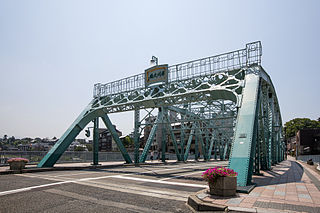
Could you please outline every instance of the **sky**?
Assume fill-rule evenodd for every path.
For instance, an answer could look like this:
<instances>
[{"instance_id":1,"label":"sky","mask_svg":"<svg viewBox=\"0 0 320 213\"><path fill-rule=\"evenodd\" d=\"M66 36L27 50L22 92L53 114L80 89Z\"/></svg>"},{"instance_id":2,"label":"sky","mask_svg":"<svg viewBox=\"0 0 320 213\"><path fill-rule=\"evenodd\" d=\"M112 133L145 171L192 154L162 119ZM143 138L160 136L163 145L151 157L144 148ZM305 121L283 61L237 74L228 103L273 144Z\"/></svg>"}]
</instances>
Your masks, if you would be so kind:
<instances>
[{"instance_id":1,"label":"sky","mask_svg":"<svg viewBox=\"0 0 320 213\"><path fill-rule=\"evenodd\" d=\"M280 105L283 123L298 117L316 119L320 117L320 89L319 85L320 73L320 1L316 0L301 1L295 0L242 1L168 0L157 1L153 0L119 0L115 1L101 0L86 1L82 0L60 0L50 1L34 0L23 1L0 0L0 137L6 134L17 138L30 137L60 137L92 99L93 87L94 83L106 83L141 73L150 66L151 55L158 56L160 64L165 63L170 65L244 48L246 43L261 40L263 50L262 65L271 78L275 87ZM125 134L129 134L133 129L133 112L112 114L109 119ZM82 132L79 137L84 137Z\"/></svg>"}]
</instances>

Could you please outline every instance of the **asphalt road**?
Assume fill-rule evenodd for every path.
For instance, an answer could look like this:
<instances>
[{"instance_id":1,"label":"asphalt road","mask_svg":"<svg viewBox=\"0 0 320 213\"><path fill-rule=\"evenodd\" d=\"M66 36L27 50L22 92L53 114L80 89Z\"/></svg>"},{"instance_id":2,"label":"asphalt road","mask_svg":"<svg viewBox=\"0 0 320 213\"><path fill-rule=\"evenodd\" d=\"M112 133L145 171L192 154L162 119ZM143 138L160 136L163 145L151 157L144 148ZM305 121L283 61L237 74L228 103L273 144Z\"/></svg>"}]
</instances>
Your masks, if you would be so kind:
<instances>
[{"instance_id":1,"label":"asphalt road","mask_svg":"<svg viewBox=\"0 0 320 213\"><path fill-rule=\"evenodd\" d=\"M184 163L169 165L144 165L139 167L127 166L115 167L115 168L73 171L55 171L36 173L30 173L0 176L0 212L78 212L167 212L192 212L186 204L187 198L191 194L207 187L207 185L201 178L202 172L206 169L218 165L226 166L227 162L217 161L212 162Z\"/></svg>"}]
</instances>

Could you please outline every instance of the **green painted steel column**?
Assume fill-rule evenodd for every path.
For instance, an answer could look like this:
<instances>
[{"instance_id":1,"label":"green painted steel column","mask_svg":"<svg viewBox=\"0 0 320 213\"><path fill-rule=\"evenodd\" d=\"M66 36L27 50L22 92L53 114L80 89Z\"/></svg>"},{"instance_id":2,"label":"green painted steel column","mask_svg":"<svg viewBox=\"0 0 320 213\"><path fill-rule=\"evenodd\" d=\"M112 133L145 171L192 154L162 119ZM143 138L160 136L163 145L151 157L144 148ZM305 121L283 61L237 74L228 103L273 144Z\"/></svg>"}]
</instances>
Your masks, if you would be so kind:
<instances>
[{"instance_id":1,"label":"green painted steel column","mask_svg":"<svg viewBox=\"0 0 320 213\"><path fill-rule=\"evenodd\" d=\"M69 146L75 138L90 121L99 116L99 110L90 111L93 100L82 112L72 124L66 131L59 139L56 143L49 151L39 163L37 167L41 168L46 167L53 167L53 166L58 160L64 152Z\"/></svg>"},{"instance_id":2,"label":"green painted steel column","mask_svg":"<svg viewBox=\"0 0 320 213\"><path fill-rule=\"evenodd\" d=\"M139 154L140 138L139 132L140 122L140 112L139 110L135 110L134 113L134 120L135 118L134 122L135 126L134 131L134 160L135 164L138 164L139 162Z\"/></svg>"},{"instance_id":3,"label":"green painted steel column","mask_svg":"<svg viewBox=\"0 0 320 213\"><path fill-rule=\"evenodd\" d=\"M223 160L225 160L227 156L228 147L228 143L229 142L225 141L224 149Z\"/></svg>"},{"instance_id":4,"label":"green painted steel column","mask_svg":"<svg viewBox=\"0 0 320 213\"><path fill-rule=\"evenodd\" d=\"M181 157L178 147L175 136L172 129L171 125L168 123L167 126L169 130L170 136L172 140L174 147L175 151L178 161L182 161L183 160L179 157Z\"/></svg>"},{"instance_id":5,"label":"green painted steel column","mask_svg":"<svg viewBox=\"0 0 320 213\"><path fill-rule=\"evenodd\" d=\"M257 133L256 140L256 145L255 149L256 148L254 156L254 161L253 174L260 174L260 146L259 129L259 121L257 124L256 135Z\"/></svg>"},{"instance_id":6,"label":"green painted steel column","mask_svg":"<svg viewBox=\"0 0 320 213\"><path fill-rule=\"evenodd\" d=\"M214 132L212 132L212 134L210 142L209 150L208 154L208 158L210 161L212 153L213 145L215 138Z\"/></svg>"},{"instance_id":7,"label":"green painted steel column","mask_svg":"<svg viewBox=\"0 0 320 213\"><path fill-rule=\"evenodd\" d=\"M208 162L209 158L209 142L208 129L205 129L205 147L206 159Z\"/></svg>"},{"instance_id":8,"label":"green painted steel column","mask_svg":"<svg viewBox=\"0 0 320 213\"><path fill-rule=\"evenodd\" d=\"M218 144L218 140L217 137L214 141L214 159L217 160L217 148Z\"/></svg>"},{"instance_id":9,"label":"green painted steel column","mask_svg":"<svg viewBox=\"0 0 320 213\"><path fill-rule=\"evenodd\" d=\"M184 137L185 135L184 122L181 122L180 138L180 146L181 150L180 155L180 159L184 160L184 151L185 143L184 139L185 141ZM185 117L182 113L181 115L181 119L184 120Z\"/></svg>"},{"instance_id":10,"label":"green painted steel column","mask_svg":"<svg viewBox=\"0 0 320 213\"><path fill-rule=\"evenodd\" d=\"M193 139L194 131L194 125L192 125L192 126L188 140L185 153L184 156L184 161L187 161L191 145L192 139Z\"/></svg>"},{"instance_id":11,"label":"green painted steel column","mask_svg":"<svg viewBox=\"0 0 320 213\"><path fill-rule=\"evenodd\" d=\"M195 136L195 160L198 160L199 152L199 139L198 132L199 131L195 130L196 135Z\"/></svg>"},{"instance_id":12,"label":"green painted steel column","mask_svg":"<svg viewBox=\"0 0 320 213\"><path fill-rule=\"evenodd\" d=\"M202 134L202 132L200 129L198 130L200 134L199 133L199 137L201 145L202 152L204 160L207 160L206 151L205 152L205 147Z\"/></svg>"},{"instance_id":13,"label":"green painted steel column","mask_svg":"<svg viewBox=\"0 0 320 213\"><path fill-rule=\"evenodd\" d=\"M144 163L146 159L151 145L157 129L159 122L163 121L162 120L162 113L163 112L159 111L156 121L155 121L153 126L151 130L145 146L141 156L139 159L140 164L141 163Z\"/></svg>"},{"instance_id":14,"label":"green painted steel column","mask_svg":"<svg viewBox=\"0 0 320 213\"><path fill-rule=\"evenodd\" d=\"M99 117L98 117L94 119L93 124L94 122L93 135L93 165L98 165L99 163L98 155L99 149Z\"/></svg>"},{"instance_id":15,"label":"green painted steel column","mask_svg":"<svg viewBox=\"0 0 320 213\"><path fill-rule=\"evenodd\" d=\"M168 117L168 109L165 107L161 107L162 113L163 113L162 118L162 125L161 123L162 129L160 130L162 130L161 134L162 136L161 138L162 142L161 140L162 150L162 162L165 162L166 158L165 154L166 152L166 136L167 134L166 129L164 123L165 123L165 119L163 118ZM168 122L169 124L169 119Z\"/></svg>"},{"instance_id":16,"label":"green painted steel column","mask_svg":"<svg viewBox=\"0 0 320 213\"><path fill-rule=\"evenodd\" d=\"M102 119L108 129L111 134L112 137L115 141L123 157L127 164L128 163L132 163L132 161L130 157L122 143L116 131L109 118L107 114L104 114L102 117Z\"/></svg>"},{"instance_id":17,"label":"green painted steel column","mask_svg":"<svg viewBox=\"0 0 320 213\"><path fill-rule=\"evenodd\" d=\"M238 172L237 183L240 186L246 186L251 183L252 173L252 167L256 142L254 137L256 136L256 128L258 115L258 103L260 83L260 76L256 74L248 72L245 77L245 81L246 83L243 92L242 103L238 115L234 137L234 141L232 146L232 150L231 157L229 161L229 168L233 169Z\"/></svg>"}]
</instances>

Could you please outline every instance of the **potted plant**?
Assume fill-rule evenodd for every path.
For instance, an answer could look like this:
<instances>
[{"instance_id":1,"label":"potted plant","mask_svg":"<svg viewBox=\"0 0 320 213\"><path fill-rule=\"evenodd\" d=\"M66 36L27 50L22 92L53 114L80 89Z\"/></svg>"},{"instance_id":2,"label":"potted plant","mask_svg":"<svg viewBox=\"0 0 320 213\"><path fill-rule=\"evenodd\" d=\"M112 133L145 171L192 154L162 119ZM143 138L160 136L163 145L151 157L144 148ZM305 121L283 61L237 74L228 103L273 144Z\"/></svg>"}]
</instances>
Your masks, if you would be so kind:
<instances>
[{"instance_id":1,"label":"potted plant","mask_svg":"<svg viewBox=\"0 0 320 213\"><path fill-rule=\"evenodd\" d=\"M216 167L207 169L204 173L203 171L202 177L208 182L209 186L209 193L213 195L226 196L231 196L236 194L237 182L237 174L234 170L219 166Z\"/></svg>"},{"instance_id":2,"label":"potted plant","mask_svg":"<svg viewBox=\"0 0 320 213\"><path fill-rule=\"evenodd\" d=\"M12 158L7 161L8 162L10 166L10 170L21 170L25 168L25 164L29 162L29 160L24 158Z\"/></svg>"}]
</instances>

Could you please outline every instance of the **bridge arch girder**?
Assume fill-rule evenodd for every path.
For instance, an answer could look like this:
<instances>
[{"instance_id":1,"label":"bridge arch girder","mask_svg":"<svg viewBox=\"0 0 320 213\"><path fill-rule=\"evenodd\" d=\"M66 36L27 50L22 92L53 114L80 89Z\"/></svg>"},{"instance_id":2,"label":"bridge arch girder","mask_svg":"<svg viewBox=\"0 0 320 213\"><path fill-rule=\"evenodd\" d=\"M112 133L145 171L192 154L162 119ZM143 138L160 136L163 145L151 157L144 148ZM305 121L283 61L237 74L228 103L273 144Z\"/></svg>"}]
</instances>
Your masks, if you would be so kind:
<instances>
[{"instance_id":1,"label":"bridge arch girder","mask_svg":"<svg viewBox=\"0 0 320 213\"><path fill-rule=\"evenodd\" d=\"M280 109L276 94L271 80L261 66L250 67L246 72L245 83L241 105L239 109L234 136L229 164L229 167L237 171L238 173L238 185L243 186L251 184L252 174L254 173L259 173L259 169L270 169L272 164L280 162L283 158L283 153L281 154L282 141L281 130L282 126Z\"/></svg>"}]
</instances>

